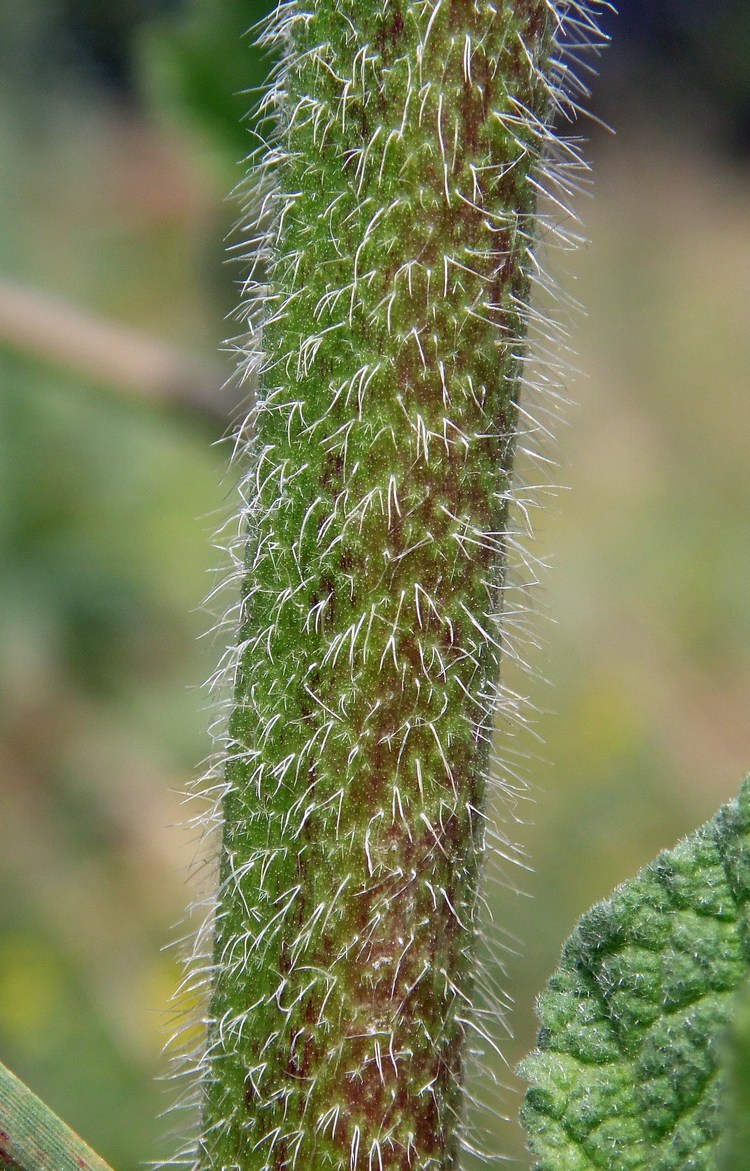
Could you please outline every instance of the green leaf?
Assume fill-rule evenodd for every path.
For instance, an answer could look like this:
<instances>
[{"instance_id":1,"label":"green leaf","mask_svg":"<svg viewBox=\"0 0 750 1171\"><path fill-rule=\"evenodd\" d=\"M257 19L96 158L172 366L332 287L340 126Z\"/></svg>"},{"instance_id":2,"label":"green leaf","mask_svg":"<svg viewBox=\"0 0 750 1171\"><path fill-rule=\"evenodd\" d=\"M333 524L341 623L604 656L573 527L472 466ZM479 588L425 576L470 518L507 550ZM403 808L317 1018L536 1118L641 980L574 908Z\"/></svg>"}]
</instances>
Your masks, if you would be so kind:
<instances>
[{"instance_id":1,"label":"green leaf","mask_svg":"<svg viewBox=\"0 0 750 1171\"><path fill-rule=\"evenodd\" d=\"M564 948L559 966L539 1002L540 1031L537 1050L527 1058L521 1070L531 1083L521 1114L532 1151L539 1157L535 1171L716 1171L726 1077L721 1067L725 1028L733 1016L736 990L745 982L750 964L750 778L744 782L738 798L721 808L713 820L654 862L585 915Z\"/></svg>"},{"instance_id":2,"label":"green leaf","mask_svg":"<svg viewBox=\"0 0 750 1171\"><path fill-rule=\"evenodd\" d=\"M0 1171L111 1171L110 1167L42 1101L9 1070L0 1063Z\"/></svg>"}]
</instances>

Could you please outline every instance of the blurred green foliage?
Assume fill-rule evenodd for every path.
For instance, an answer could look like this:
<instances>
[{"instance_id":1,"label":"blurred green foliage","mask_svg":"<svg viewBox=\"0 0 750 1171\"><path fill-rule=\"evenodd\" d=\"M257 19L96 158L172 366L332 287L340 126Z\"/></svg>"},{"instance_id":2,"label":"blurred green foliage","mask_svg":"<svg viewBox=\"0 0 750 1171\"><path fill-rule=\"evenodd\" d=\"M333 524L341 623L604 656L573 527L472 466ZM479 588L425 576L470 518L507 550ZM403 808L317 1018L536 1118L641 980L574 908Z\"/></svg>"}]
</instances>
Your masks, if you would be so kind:
<instances>
[{"instance_id":1,"label":"blurred green foliage","mask_svg":"<svg viewBox=\"0 0 750 1171\"><path fill-rule=\"evenodd\" d=\"M178 21L165 20L146 29L142 43L143 77L146 90L154 106L167 112L176 123L188 125L197 133L218 164L226 168L230 179L237 176L236 164L246 157L256 143L249 133L254 109L271 59L257 47L253 31L274 5L268 0L192 0Z\"/></svg>"},{"instance_id":2,"label":"blurred green foliage","mask_svg":"<svg viewBox=\"0 0 750 1171\"><path fill-rule=\"evenodd\" d=\"M645 110L652 108L662 120L673 119L690 129L691 136L708 135L719 148L742 157L750 152L750 10L744 0L716 0L710 5L693 0L624 0L604 16L604 24L613 41L607 71L612 74L607 87L618 92L616 100L624 110L635 103ZM604 104L611 107L613 95L611 91Z\"/></svg>"},{"instance_id":3,"label":"blurred green foliage","mask_svg":"<svg viewBox=\"0 0 750 1171\"><path fill-rule=\"evenodd\" d=\"M2 81L13 89L57 82L79 87L119 91L122 95L132 87L134 48L143 25L161 12L177 11L181 0L119 0L118 4L106 0L36 0L28 4L0 4L0 60Z\"/></svg>"},{"instance_id":4,"label":"blurred green foliage","mask_svg":"<svg viewBox=\"0 0 750 1171\"><path fill-rule=\"evenodd\" d=\"M720 1171L745 1171L750 1164L750 1073L750 985L746 985L735 997L735 1010L733 1019L724 1043L724 1058L728 1075L728 1090L725 1106L726 1137L720 1160Z\"/></svg>"},{"instance_id":5,"label":"blurred green foliage","mask_svg":"<svg viewBox=\"0 0 750 1171\"><path fill-rule=\"evenodd\" d=\"M209 750L206 697L195 688L212 672L218 653L201 636L212 622L200 609L219 561L209 539L224 510L226 450L215 446L216 432L176 413L129 404L92 379L83 382L0 347L0 774L3 846L0 856L0 1041L3 1058L122 1171L171 1152L167 1123L157 1117L173 1096L155 1084L165 1027L163 1012L179 976L176 953L163 950L191 893L184 883L193 848L172 826L183 817L179 793ZM6 165L0 192L0 272L213 359L225 331L220 199L205 178L191 175L192 162L141 116L67 68L62 49L41 83L35 55L63 28L60 7L41 3L0 13L1 32L12 22L17 71L0 82L0 142Z\"/></svg>"},{"instance_id":6,"label":"blurred green foliage","mask_svg":"<svg viewBox=\"0 0 750 1171\"><path fill-rule=\"evenodd\" d=\"M506 876L534 900L494 886L490 896L495 918L509 932L497 979L516 999L515 1040L502 1043L511 1065L530 1048L536 1028L531 1004L576 916L730 797L750 762L750 493L749 338L745 310L750 298L750 177L745 167L691 150L691 124L668 128L622 115L617 142L594 136L595 200L581 205L591 248L552 264L590 313L574 320L574 343L586 380L571 376L570 426L561 432L552 479L572 487L536 514L535 554L553 551L554 569L533 603L554 621L535 621L544 643L533 680L507 675L532 700L541 749L530 734L518 734L519 770L530 788L508 833L527 847L537 873ZM171 1093L153 1085L168 1022L163 1012L179 973L169 942L193 888L184 881L195 846L191 835L167 828L184 817L178 798L209 749L207 699L194 689L218 662L222 644L196 638L213 622L199 607L224 559L208 538L230 506L232 479L224 474L230 446L215 446L216 433L172 412L119 402L108 387L72 378L0 348L0 776L3 834L0 862L0 1055L121 1171L169 1152L168 1125L154 1120ZM263 61L236 33L261 15L260 5L205 0L172 7L99 1L86 5L91 28L117 27L112 57L137 43L127 67L77 65L80 37L68 18L75 5L36 0L0 6L0 271L211 358L235 325L222 319L238 297L239 270L225 264L223 236L236 211L226 196L254 139L236 120L250 108ZM500 1119L488 1121L487 1146L524 1158L518 1132ZM131 83L111 84L126 73L142 78L136 101Z\"/></svg>"}]
</instances>

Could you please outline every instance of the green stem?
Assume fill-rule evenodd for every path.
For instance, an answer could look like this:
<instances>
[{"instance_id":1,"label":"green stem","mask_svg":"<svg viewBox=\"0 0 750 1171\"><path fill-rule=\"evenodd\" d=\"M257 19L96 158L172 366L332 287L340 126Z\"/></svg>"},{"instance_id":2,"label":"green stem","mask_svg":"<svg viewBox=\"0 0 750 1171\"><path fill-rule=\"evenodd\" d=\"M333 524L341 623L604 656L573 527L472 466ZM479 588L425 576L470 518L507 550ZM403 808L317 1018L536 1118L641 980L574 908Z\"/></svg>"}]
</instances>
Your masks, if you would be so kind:
<instances>
[{"instance_id":1,"label":"green stem","mask_svg":"<svg viewBox=\"0 0 750 1171\"><path fill-rule=\"evenodd\" d=\"M262 292L260 384L249 460L246 571L223 810L224 826L199 1162L206 1169L449 1168L459 1152L466 1041L470 1029L478 884L484 847L485 800L494 714L499 706L500 610L512 486L511 473L535 227L535 178L549 97L547 70L555 10L542 0L322 0L279 7L275 31L286 47L272 103L278 138L258 181L268 289Z\"/></svg>"},{"instance_id":2,"label":"green stem","mask_svg":"<svg viewBox=\"0 0 750 1171\"><path fill-rule=\"evenodd\" d=\"M9 1070L0 1063L0 1167L5 1171L111 1171L110 1167L42 1101Z\"/></svg>"}]
</instances>

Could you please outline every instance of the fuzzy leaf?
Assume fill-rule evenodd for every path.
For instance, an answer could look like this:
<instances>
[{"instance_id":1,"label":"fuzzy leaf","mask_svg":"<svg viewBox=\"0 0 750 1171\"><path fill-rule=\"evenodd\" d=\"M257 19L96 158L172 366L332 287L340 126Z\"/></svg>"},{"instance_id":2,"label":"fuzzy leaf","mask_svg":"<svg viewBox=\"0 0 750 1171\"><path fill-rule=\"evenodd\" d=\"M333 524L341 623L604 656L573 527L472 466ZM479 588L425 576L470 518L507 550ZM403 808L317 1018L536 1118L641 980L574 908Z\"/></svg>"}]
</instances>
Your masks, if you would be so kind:
<instances>
[{"instance_id":1,"label":"fuzzy leaf","mask_svg":"<svg viewBox=\"0 0 750 1171\"><path fill-rule=\"evenodd\" d=\"M711 821L654 862L585 915L564 948L559 966L539 1002L540 1031L537 1050L527 1058L521 1070L531 1083L521 1114L532 1151L538 1156L537 1171L715 1171L719 1152L725 1077L720 1067L724 1032L734 1013L735 992L745 981L750 963L750 778L736 799L723 807Z\"/></svg>"}]
</instances>

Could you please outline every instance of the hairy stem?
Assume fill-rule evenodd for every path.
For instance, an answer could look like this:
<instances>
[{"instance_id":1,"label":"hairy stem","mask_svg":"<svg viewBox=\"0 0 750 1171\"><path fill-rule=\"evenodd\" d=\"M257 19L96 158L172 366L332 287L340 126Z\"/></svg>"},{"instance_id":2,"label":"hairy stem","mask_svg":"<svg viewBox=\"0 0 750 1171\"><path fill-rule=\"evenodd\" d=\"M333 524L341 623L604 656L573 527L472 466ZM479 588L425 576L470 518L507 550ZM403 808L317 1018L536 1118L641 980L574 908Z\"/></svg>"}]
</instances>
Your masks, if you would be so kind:
<instances>
[{"instance_id":1,"label":"hairy stem","mask_svg":"<svg viewBox=\"0 0 750 1171\"><path fill-rule=\"evenodd\" d=\"M546 0L321 0L281 5L268 36L283 41L283 60L269 103L276 141L257 178L258 225L265 281L249 362L258 365L260 388L248 458L245 574L224 800L220 891L214 926L213 980L198 1162L204 1168L450 1168L457 1161L487 784L501 645L499 629L517 406L534 237L535 181L550 93L547 68L559 12Z\"/></svg>"}]
</instances>

